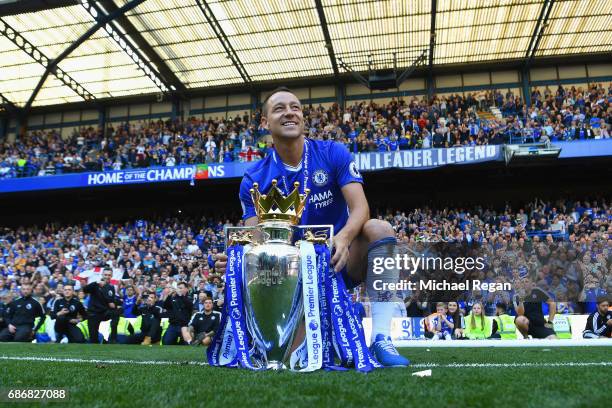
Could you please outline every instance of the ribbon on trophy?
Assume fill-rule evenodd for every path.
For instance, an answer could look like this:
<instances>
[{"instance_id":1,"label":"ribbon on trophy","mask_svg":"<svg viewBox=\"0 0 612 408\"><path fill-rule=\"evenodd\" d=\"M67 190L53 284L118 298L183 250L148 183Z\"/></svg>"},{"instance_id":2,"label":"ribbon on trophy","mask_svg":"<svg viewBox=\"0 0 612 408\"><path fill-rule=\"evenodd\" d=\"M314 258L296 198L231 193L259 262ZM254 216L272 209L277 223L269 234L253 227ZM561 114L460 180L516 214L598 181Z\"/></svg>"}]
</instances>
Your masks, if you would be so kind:
<instances>
[{"instance_id":1,"label":"ribbon on trophy","mask_svg":"<svg viewBox=\"0 0 612 408\"><path fill-rule=\"evenodd\" d=\"M226 283L230 298L225 302L219 329L207 351L207 357L210 365L216 366L239 367L252 370L259 370L251 362L249 349L250 339L246 323L242 294L243 257L245 248L241 245L233 245L228 248L228 258L226 272Z\"/></svg>"},{"instance_id":2,"label":"ribbon on trophy","mask_svg":"<svg viewBox=\"0 0 612 408\"><path fill-rule=\"evenodd\" d=\"M366 344L363 327L356 316L343 279L331 269L329 248L324 244L314 244L303 241L300 245L300 256L302 264L301 281L304 305L306 337L303 343L291 354L290 367L293 371L296 364L301 368L296 371L304 372L313 371L319 368L323 368L327 370L344 370L353 365L357 371L367 372L382 367L372 356ZM316 279L312 270L313 251L316 255ZM335 354L340 358L340 365L335 364ZM318 302L311 300L318 294Z\"/></svg>"},{"instance_id":3,"label":"ribbon on trophy","mask_svg":"<svg viewBox=\"0 0 612 408\"><path fill-rule=\"evenodd\" d=\"M305 338L302 344L291 354L290 361L290 368L293 370L297 363L301 367L296 371L309 372L322 368L323 364L323 358L322 354L324 347L321 324L320 303L319 266L314 246L311 242L303 241L300 244L301 274L298 286L301 284L305 323Z\"/></svg>"},{"instance_id":4,"label":"ribbon on trophy","mask_svg":"<svg viewBox=\"0 0 612 408\"><path fill-rule=\"evenodd\" d=\"M302 372L311 372L322 368L326 370L344 370L352 366L359 371L366 372L382 367L371 355L367 346L362 325L356 316L342 277L335 273L330 263L330 252L327 244L301 241L300 248L301 273L296 290L302 294L296 293L292 310L297 310L301 300L304 309L305 339L290 355L289 366L292 370ZM240 245L233 245L228 248L228 261L226 271L226 288L227 292L220 327L207 351L209 365L243 368L253 370L262 369L253 365L251 355L261 352L248 331L245 316L246 310L243 303L243 264L244 248ZM341 363L336 364L336 355Z\"/></svg>"}]
</instances>

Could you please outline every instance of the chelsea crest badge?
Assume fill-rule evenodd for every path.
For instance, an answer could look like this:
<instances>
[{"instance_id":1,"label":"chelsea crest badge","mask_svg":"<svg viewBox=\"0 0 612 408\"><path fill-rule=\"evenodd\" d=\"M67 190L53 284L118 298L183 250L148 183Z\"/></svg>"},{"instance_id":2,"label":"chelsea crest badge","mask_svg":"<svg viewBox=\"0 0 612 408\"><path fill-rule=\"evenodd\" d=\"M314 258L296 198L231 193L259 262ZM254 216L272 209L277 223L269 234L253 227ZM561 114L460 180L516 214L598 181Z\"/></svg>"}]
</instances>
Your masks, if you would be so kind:
<instances>
[{"instance_id":1,"label":"chelsea crest badge","mask_svg":"<svg viewBox=\"0 0 612 408\"><path fill-rule=\"evenodd\" d=\"M328 183L329 177L328 173L324 170L320 169L314 172L313 177L313 182L316 186L321 187L325 186Z\"/></svg>"}]
</instances>

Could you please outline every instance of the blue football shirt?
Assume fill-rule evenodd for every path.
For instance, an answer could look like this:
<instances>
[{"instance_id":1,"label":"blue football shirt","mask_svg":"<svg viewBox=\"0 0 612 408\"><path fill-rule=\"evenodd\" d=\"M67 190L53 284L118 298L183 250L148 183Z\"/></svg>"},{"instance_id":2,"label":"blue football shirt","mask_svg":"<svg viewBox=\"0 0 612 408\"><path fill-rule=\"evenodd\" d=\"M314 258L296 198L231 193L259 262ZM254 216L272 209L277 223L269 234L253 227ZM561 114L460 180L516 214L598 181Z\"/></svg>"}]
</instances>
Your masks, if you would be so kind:
<instances>
[{"instance_id":1,"label":"blue football shirt","mask_svg":"<svg viewBox=\"0 0 612 408\"><path fill-rule=\"evenodd\" d=\"M296 168L291 167L284 164L274 150L262 160L255 164L246 171L240 186L240 199L243 209L243 220L257 216L250 192L254 182L259 183L259 191L263 194L269 193L273 178L278 181L277 187L286 195L293 190L293 183L297 181L300 185L300 192L303 193L304 173L304 167L308 168L308 187L310 191L308 202L301 219L301 225L334 224L334 234L338 233L345 225L349 216L348 206L340 189L346 185L353 182L363 183L363 179L357 168L356 164L348 150L342 144L335 142L304 139L308 145L304 150L308 149L308 160L305 164L305 153L301 162ZM286 175L286 187L283 181L283 175Z\"/></svg>"}]
</instances>

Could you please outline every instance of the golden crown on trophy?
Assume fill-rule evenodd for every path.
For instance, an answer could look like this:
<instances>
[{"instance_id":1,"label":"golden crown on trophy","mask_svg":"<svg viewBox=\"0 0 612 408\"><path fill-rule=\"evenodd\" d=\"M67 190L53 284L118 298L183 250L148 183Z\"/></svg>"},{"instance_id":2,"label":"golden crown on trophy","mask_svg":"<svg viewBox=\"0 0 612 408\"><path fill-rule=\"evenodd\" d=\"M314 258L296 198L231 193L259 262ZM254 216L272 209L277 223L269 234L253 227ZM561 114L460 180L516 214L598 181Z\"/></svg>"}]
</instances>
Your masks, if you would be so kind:
<instances>
[{"instance_id":1,"label":"golden crown on trophy","mask_svg":"<svg viewBox=\"0 0 612 408\"><path fill-rule=\"evenodd\" d=\"M307 202L307 197L310 191L309 189L305 189L304 194L299 194L299 182L295 182L293 191L285 197L282 192L277 186L277 180L273 179L270 191L266 194L260 194L258 183L253 183L253 188L250 189L251 196L255 207L259 222L270 221L287 221L294 225L299 224L300 219Z\"/></svg>"}]
</instances>

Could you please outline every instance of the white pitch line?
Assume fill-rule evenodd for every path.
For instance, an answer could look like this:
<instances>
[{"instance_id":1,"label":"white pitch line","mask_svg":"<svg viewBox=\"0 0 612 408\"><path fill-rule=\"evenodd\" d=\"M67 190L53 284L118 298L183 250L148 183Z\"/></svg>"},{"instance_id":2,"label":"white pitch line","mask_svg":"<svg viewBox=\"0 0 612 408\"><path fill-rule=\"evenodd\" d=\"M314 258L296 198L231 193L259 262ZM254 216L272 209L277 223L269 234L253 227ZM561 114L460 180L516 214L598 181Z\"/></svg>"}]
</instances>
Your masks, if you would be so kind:
<instances>
[{"instance_id":1,"label":"white pitch line","mask_svg":"<svg viewBox=\"0 0 612 408\"><path fill-rule=\"evenodd\" d=\"M99 359L62 358L53 357L19 356L0 356L0 360L23 361L55 362L82 363L116 364L156 365L198 365L203 366L208 364L207 362L199 361L176 361L154 360L134 360L112 359L107 360Z\"/></svg>"},{"instance_id":2,"label":"white pitch line","mask_svg":"<svg viewBox=\"0 0 612 408\"><path fill-rule=\"evenodd\" d=\"M452 363L448 364L426 363L411 364L408 368L504 368L557 367L583 367L606 366L612 366L612 361L606 361L602 362L561 362L522 363ZM208 363L200 361L177 361L155 360L133 360L111 359L107 360L99 359L59 358L54 357L16 356L0 356L0 360L19 361L54 362L75 363L119 364L152 365L184 365L207 366Z\"/></svg>"},{"instance_id":3,"label":"white pitch line","mask_svg":"<svg viewBox=\"0 0 612 408\"><path fill-rule=\"evenodd\" d=\"M402 348L535 348L579 347L612 347L612 340L605 338L598 339L559 339L553 340L541 339L519 340L472 340L450 341L412 340L396 340L392 343L397 347Z\"/></svg>"},{"instance_id":4,"label":"white pitch line","mask_svg":"<svg viewBox=\"0 0 612 408\"><path fill-rule=\"evenodd\" d=\"M608 362L571 362L549 363L545 362L539 363L455 363L445 364L429 363L411 364L410 367L419 368L518 368L539 367L537 368L546 367L581 367L604 366L612 366L612 361Z\"/></svg>"}]
</instances>

